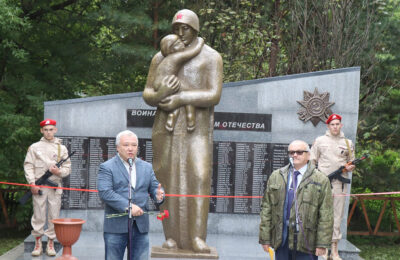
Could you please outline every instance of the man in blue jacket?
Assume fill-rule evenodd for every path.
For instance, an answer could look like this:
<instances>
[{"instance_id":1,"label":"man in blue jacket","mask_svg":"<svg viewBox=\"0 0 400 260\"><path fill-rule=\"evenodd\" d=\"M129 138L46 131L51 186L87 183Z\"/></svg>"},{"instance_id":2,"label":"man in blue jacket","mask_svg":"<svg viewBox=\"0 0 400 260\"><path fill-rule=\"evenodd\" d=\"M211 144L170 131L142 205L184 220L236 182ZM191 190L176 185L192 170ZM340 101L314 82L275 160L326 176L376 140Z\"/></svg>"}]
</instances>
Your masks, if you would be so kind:
<instances>
[{"instance_id":1,"label":"man in blue jacket","mask_svg":"<svg viewBox=\"0 0 400 260\"><path fill-rule=\"evenodd\" d=\"M127 212L129 204L129 170L131 167L131 193L132 199L131 212L133 217L131 241L131 260L141 260L148 259L149 251L149 240L148 236L149 226L149 215L144 213L148 211L148 200L150 195L155 202L159 204L163 202L164 198L164 191L156 178L151 164L144 161L136 157L138 150L138 138L133 132L126 130L118 134L116 138L116 143L118 154L109 160L100 165L98 176L98 186L99 196L105 204L105 216L109 214L114 214ZM105 260L122 260L128 244L128 215L104 219ZM130 167L129 160L132 164Z\"/></svg>"}]
</instances>

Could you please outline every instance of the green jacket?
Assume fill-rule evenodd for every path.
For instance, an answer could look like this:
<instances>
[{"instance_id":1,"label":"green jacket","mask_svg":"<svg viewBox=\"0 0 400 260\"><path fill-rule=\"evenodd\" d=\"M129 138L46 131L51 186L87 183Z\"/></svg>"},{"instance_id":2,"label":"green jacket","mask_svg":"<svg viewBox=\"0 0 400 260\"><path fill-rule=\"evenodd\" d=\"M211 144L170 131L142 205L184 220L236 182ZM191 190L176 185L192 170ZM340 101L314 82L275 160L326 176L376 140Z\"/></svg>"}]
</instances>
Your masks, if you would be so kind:
<instances>
[{"instance_id":1,"label":"green jacket","mask_svg":"<svg viewBox=\"0 0 400 260\"><path fill-rule=\"evenodd\" d=\"M316 247L326 248L330 247L333 229L333 201L330 183L326 175L316 169L312 163L308 162L308 167L297 190L297 199L299 207L299 213L302 224L299 228L299 232L297 241L297 251L315 254ZM282 244L283 222L283 216L289 165L274 171L269 178L262 203L260 231L259 236L259 243L265 245L267 244L276 249ZM293 251L293 228L289 228L289 248ZM295 223L295 208L293 203L290 216L289 223Z\"/></svg>"}]
</instances>

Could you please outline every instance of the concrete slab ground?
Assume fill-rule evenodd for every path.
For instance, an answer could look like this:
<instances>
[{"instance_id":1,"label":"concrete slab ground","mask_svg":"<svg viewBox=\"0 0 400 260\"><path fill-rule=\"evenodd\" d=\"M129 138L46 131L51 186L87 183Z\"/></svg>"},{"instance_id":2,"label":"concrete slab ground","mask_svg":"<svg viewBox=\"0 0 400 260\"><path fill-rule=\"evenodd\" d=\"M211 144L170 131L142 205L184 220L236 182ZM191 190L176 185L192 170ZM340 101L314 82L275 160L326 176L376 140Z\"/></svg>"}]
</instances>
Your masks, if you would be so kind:
<instances>
[{"instance_id":1,"label":"concrete slab ground","mask_svg":"<svg viewBox=\"0 0 400 260\"><path fill-rule=\"evenodd\" d=\"M207 238L207 243L211 246L217 248L219 259L224 260L270 260L269 255L264 252L258 242L258 236L252 236L224 235L220 234L209 234ZM104 244L102 232L83 231L78 241L72 248L72 255L81 260L99 260L104 259ZM32 257L29 252L24 252L23 243L18 246L4 255L0 256L0 260L55 260L57 257L62 255L62 249L58 252L56 257L49 257L45 255L38 257ZM340 253L344 260L362 260L358 255L359 250L346 240L342 240L339 244ZM160 246L164 241L164 237L162 233L150 233L150 247L155 246ZM148 258L152 260L165 260L165 258ZM184 258L176 259L168 258L171 260L185 260Z\"/></svg>"},{"instance_id":2,"label":"concrete slab ground","mask_svg":"<svg viewBox=\"0 0 400 260\"><path fill-rule=\"evenodd\" d=\"M219 259L224 260L242 260L246 259L253 260L261 260L269 259L267 255L258 243L258 236L238 236L226 235L210 234L207 238L207 242L211 247L216 247L219 255ZM99 260L104 259L104 241L102 232L95 232L83 231L78 241L72 248L72 255L81 260ZM19 255L14 258L3 258L9 260L53 260L62 255L62 249L58 252L56 257L49 257L45 255L38 257L33 257L28 253L24 253L23 248ZM161 233L150 233L150 246L160 246L164 241L164 235ZM165 260L165 258L149 258L153 260ZM181 258L178 260L185 260Z\"/></svg>"}]
</instances>

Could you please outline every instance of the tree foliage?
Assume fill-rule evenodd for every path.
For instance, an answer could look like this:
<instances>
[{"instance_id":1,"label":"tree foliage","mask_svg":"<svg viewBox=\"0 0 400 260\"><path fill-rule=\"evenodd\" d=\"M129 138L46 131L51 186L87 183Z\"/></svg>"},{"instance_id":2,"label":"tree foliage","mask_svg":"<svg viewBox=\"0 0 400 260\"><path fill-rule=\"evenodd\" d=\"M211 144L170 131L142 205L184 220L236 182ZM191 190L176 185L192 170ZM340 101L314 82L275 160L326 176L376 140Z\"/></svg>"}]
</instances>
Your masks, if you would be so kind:
<instances>
[{"instance_id":1,"label":"tree foliage","mask_svg":"<svg viewBox=\"0 0 400 260\"><path fill-rule=\"evenodd\" d=\"M326 1L310 0L300 1L296 0L252 1L245 0L231 1L201 1L206 4L199 9L201 19L205 21L201 33L206 39L208 43L222 53L224 60L225 81L244 80L270 76L291 74L356 66L361 66L360 115L357 140L359 156L366 150L372 155L366 167L359 167L358 172L362 177L355 183L371 190L377 190L373 180L380 180L379 190L396 190L400 173L397 161L400 156L400 84L399 80L400 54L400 30L399 0L378 0L374 1L364 0L330 0Z\"/></svg>"},{"instance_id":2,"label":"tree foliage","mask_svg":"<svg viewBox=\"0 0 400 260\"><path fill-rule=\"evenodd\" d=\"M65 0L41 1L25 0L21 1L9 0L0 2L0 108L0 151L0 175L9 180L23 180L22 163L28 146L40 138L38 123L43 119L43 102L48 100L65 99L88 95L99 95L142 90L145 81L148 65L155 52L152 35L153 21L149 12L152 6L149 1L119 1ZM163 19L159 19L159 27L166 23Z\"/></svg>"},{"instance_id":3,"label":"tree foliage","mask_svg":"<svg viewBox=\"0 0 400 260\"><path fill-rule=\"evenodd\" d=\"M269 11L264 1L254 1L242 0L240 1L204 1L205 7L201 8L198 13L204 22L200 33L206 40L209 45L217 49L222 54L224 65L224 81L234 81L266 77L265 68L268 63L268 57L271 52L271 38L273 37L271 29L273 25L266 14Z\"/></svg>"}]
</instances>

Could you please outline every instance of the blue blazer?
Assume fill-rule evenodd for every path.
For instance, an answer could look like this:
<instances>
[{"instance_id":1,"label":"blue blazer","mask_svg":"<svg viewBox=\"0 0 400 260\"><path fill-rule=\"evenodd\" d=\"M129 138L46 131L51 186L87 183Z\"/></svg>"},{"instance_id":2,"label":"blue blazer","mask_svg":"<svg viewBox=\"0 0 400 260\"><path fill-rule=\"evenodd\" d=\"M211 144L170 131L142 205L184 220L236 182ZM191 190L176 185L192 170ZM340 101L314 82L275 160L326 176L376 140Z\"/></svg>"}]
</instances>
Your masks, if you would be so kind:
<instances>
[{"instance_id":1,"label":"blue blazer","mask_svg":"<svg viewBox=\"0 0 400 260\"><path fill-rule=\"evenodd\" d=\"M105 218L106 214L124 213L129 205L128 198L129 174L118 155L101 164L98 173L98 189L100 198L105 204L104 228L104 232L113 233L128 233L128 216L109 218ZM145 211L148 211L148 206L149 194L156 203L156 193L159 182L157 180L151 164L138 158L135 160L136 172L136 184L134 190L131 186L132 192L132 203L137 205ZM149 214L144 214L141 216L133 217L136 222L138 228L141 233L145 233L149 231Z\"/></svg>"}]
</instances>

